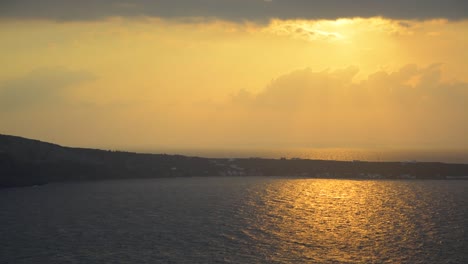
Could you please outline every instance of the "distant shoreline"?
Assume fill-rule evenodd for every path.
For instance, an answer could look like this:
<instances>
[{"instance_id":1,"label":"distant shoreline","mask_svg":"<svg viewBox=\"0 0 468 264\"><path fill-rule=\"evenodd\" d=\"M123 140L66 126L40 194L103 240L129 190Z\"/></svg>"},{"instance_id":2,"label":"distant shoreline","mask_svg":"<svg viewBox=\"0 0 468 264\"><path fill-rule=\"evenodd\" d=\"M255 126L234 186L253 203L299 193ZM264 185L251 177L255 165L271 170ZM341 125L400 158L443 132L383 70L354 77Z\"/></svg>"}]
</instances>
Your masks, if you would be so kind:
<instances>
[{"instance_id":1,"label":"distant shoreline","mask_svg":"<svg viewBox=\"0 0 468 264\"><path fill-rule=\"evenodd\" d=\"M344 161L349 161L358 160L370 162L399 162L403 161L432 162L437 162L459 164L468 164L468 150L462 149L442 149L438 150L430 149L392 149L384 148L380 149L370 148L291 148L265 149L254 150L247 148L212 149L182 148L176 148L172 149L168 148L151 149L142 148L138 149L132 149L132 152L153 154L164 153L175 155L179 154L183 155L210 158L244 158L259 157L267 159L279 159L284 156L289 159L296 158L315 160Z\"/></svg>"},{"instance_id":2,"label":"distant shoreline","mask_svg":"<svg viewBox=\"0 0 468 264\"><path fill-rule=\"evenodd\" d=\"M448 180L457 179L466 180L468 173L468 164L457 164L437 162L397 161L385 162L320 160L284 157L279 159L265 158L208 158L161 154L143 154L131 152L109 151L96 149L76 148L65 147L55 144L8 135L0 135L0 188L22 186L30 186L44 184L50 182L145 178L196 177L209 176L213 177L230 176L273 176L288 177L348 179L429 179Z\"/></svg>"}]
</instances>

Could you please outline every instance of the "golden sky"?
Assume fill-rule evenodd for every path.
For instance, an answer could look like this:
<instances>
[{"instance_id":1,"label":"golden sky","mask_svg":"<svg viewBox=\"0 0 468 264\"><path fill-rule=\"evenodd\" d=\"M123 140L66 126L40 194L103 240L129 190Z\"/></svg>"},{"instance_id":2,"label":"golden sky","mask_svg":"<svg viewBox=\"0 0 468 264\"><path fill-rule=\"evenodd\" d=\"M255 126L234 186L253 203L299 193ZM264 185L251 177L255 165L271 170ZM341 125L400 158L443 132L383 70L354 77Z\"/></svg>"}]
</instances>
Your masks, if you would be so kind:
<instances>
[{"instance_id":1,"label":"golden sky","mask_svg":"<svg viewBox=\"0 0 468 264\"><path fill-rule=\"evenodd\" d=\"M103 18L62 20L43 17L4 16L0 21L0 133L18 135L66 145L126 149L145 148L214 148L245 147L256 148L321 147L368 148L391 147L447 149L468 147L468 20L461 18L405 18L376 16L347 18L270 18L266 21L240 19L191 17L190 18L154 16L108 16Z\"/></svg>"}]
</instances>

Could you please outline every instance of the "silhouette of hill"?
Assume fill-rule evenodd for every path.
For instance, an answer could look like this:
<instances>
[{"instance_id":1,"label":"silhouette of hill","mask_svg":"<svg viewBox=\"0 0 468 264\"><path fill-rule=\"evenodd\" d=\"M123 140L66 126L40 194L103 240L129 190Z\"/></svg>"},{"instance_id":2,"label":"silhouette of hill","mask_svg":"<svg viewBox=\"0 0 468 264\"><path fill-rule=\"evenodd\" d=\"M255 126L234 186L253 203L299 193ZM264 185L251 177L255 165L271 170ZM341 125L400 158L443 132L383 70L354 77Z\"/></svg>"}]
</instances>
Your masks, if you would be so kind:
<instances>
[{"instance_id":1,"label":"silhouette of hill","mask_svg":"<svg viewBox=\"0 0 468 264\"><path fill-rule=\"evenodd\" d=\"M144 154L128 152L66 147L50 143L8 135L0 135L0 187L28 186L60 181L102 180L109 179L175 177L210 176L249 176L253 175L276 176L291 176L327 178L400 178L433 179L462 178L468 174L468 164L450 164L431 162L412 163L398 162L353 162L295 159L272 159L252 158L232 159L218 158L214 159L176 155L156 154Z\"/></svg>"},{"instance_id":2,"label":"silhouette of hill","mask_svg":"<svg viewBox=\"0 0 468 264\"><path fill-rule=\"evenodd\" d=\"M187 176L197 175L202 176L216 174L210 170L210 163L208 159L193 157L187 157L179 155L151 154L140 154L136 153L93 149L63 147L59 145L8 135L0 135L0 176L0 187L32 185L55 181L101 180L106 179L131 178Z\"/></svg>"}]
</instances>

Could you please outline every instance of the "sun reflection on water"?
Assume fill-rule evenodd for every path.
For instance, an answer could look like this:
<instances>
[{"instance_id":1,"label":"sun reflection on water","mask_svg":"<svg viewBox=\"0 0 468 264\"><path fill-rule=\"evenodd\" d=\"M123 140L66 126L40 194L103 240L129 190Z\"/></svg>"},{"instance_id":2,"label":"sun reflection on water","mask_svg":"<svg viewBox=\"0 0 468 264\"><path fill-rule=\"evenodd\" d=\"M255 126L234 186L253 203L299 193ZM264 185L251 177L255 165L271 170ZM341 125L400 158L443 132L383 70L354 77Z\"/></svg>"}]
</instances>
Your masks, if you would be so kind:
<instances>
[{"instance_id":1,"label":"sun reflection on water","mask_svg":"<svg viewBox=\"0 0 468 264\"><path fill-rule=\"evenodd\" d=\"M266 257L273 262L286 262L305 259L314 263L360 263L385 262L398 263L411 261L412 257L429 249L436 250L440 241L434 241L428 244L427 236L437 236L437 224L431 219L421 219L420 214L430 216L430 206L419 202L418 196L425 194L402 182L351 181L345 180L281 180L273 181L264 192L254 194L261 199L255 201L256 217L252 217L243 232L257 243L257 252L262 252L262 244L274 248L276 255Z\"/></svg>"}]
</instances>

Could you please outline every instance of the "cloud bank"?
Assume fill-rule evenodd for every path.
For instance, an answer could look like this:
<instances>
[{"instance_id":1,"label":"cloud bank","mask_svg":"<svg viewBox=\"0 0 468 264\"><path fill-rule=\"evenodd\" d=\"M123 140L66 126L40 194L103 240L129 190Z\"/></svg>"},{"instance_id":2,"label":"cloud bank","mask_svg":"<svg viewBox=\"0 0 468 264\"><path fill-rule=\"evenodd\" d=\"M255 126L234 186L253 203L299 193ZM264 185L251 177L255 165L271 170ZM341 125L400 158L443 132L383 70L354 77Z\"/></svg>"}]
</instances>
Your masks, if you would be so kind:
<instances>
[{"instance_id":1,"label":"cloud bank","mask_svg":"<svg viewBox=\"0 0 468 264\"><path fill-rule=\"evenodd\" d=\"M237 21L247 20L254 21L267 21L274 18L283 19L333 19L347 17L369 17L380 16L398 19L424 19L443 18L456 20L468 18L468 2L463 0L395 0L391 1L359 0L352 1L346 0L257 0L161 0L157 1L141 0L102 0L98 1L88 0L77 1L71 0L45 0L41 1L29 0L7 0L0 3L0 16L4 18L70 20L93 20L116 16L130 17L143 16L172 18L195 17L214 18Z\"/></svg>"},{"instance_id":2,"label":"cloud bank","mask_svg":"<svg viewBox=\"0 0 468 264\"><path fill-rule=\"evenodd\" d=\"M361 81L352 81L358 72L356 66L332 71L328 70L319 72L308 69L298 70L282 76L271 82L265 89L258 93L253 93L243 90L232 96L229 102L223 105L217 105L215 110L205 114L209 115L211 120L216 120L212 126L219 126L219 133L234 138L237 143L248 142L252 144L261 142L265 145L302 147L307 146L347 147L366 146L370 147L381 146L389 147L394 146L400 147L411 146L423 147L460 146L460 142L467 142L468 128L468 119L466 102L468 102L468 82L454 82L441 81L441 65L436 64L426 67L419 67L415 65L408 65L395 72L377 71Z\"/></svg>"},{"instance_id":3,"label":"cloud bank","mask_svg":"<svg viewBox=\"0 0 468 264\"><path fill-rule=\"evenodd\" d=\"M89 74L62 70L35 72L18 79L3 82L0 87L0 115L5 133L29 135L66 144L86 146L154 147L158 146L176 148L235 148L239 147L265 149L316 147L338 148L426 148L431 149L468 148L468 107L468 83L461 81L446 81L441 78L441 65L436 64L428 66L407 65L394 72L378 71L357 80L358 67L351 67L334 70L315 71L310 69L297 70L274 79L260 91L239 90L224 100L211 100L208 96L204 102L191 98L188 94L171 103L161 98L125 106L102 103L89 107L82 97L73 96L69 88L92 78Z\"/></svg>"}]
</instances>

